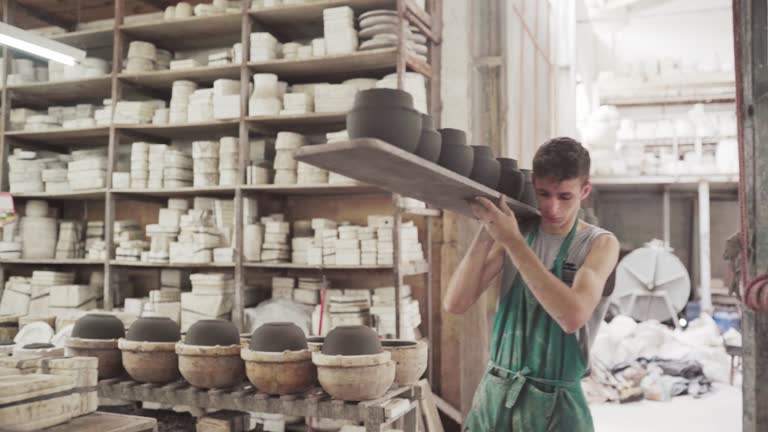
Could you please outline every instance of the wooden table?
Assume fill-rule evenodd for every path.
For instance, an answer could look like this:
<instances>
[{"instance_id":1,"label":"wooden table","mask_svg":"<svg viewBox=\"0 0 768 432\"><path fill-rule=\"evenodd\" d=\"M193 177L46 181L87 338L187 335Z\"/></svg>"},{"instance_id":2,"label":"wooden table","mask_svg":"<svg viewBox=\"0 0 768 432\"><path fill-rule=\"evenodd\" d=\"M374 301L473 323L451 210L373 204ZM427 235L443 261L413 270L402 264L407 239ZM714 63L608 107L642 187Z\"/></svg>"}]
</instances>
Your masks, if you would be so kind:
<instances>
[{"instance_id":1,"label":"wooden table","mask_svg":"<svg viewBox=\"0 0 768 432\"><path fill-rule=\"evenodd\" d=\"M44 429L45 432L156 432L158 429L156 419L152 418L119 414L101 412L97 412L76 418L66 423L50 428Z\"/></svg>"}]
</instances>

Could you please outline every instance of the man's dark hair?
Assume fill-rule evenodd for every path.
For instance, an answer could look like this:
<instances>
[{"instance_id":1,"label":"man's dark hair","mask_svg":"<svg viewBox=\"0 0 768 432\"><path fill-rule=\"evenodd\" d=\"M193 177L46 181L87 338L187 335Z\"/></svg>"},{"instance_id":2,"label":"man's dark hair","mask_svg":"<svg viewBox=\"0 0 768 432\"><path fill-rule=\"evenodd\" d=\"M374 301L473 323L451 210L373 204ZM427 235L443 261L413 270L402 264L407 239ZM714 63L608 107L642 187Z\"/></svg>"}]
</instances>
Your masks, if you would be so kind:
<instances>
[{"instance_id":1,"label":"man's dark hair","mask_svg":"<svg viewBox=\"0 0 768 432\"><path fill-rule=\"evenodd\" d=\"M588 180L590 171L590 159L589 152L577 141L568 137L557 137L549 140L538 149L533 160L533 175L540 178L546 177L561 181L577 178L581 178L584 183Z\"/></svg>"}]
</instances>

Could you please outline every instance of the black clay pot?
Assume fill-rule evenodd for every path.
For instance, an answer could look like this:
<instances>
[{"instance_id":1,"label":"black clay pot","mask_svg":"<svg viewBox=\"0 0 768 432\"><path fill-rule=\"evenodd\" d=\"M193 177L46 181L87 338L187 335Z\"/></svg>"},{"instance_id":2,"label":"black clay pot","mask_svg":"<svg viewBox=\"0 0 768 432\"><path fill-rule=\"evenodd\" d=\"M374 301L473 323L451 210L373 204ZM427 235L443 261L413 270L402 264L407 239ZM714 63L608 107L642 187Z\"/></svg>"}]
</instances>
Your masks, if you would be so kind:
<instances>
[{"instance_id":1,"label":"black clay pot","mask_svg":"<svg viewBox=\"0 0 768 432\"><path fill-rule=\"evenodd\" d=\"M516 200L520 200L525 180L523 173L517 169L517 160L509 158L497 158L500 164L500 177L497 189L497 191L507 196Z\"/></svg>"},{"instance_id":2,"label":"black clay pot","mask_svg":"<svg viewBox=\"0 0 768 432\"><path fill-rule=\"evenodd\" d=\"M353 109L368 107L380 107L401 108L414 109L412 94L402 90L386 88L373 88L371 89L363 90L356 93L354 103Z\"/></svg>"},{"instance_id":3,"label":"black clay pot","mask_svg":"<svg viewBox=\"0 0 768 432\"><path fill-rule=\"evenodd\" d=\"M499 183L500 171L500 163L495 159L490 147L483 145L475 145L470 147L473 149L473 167L470 176L471 179L485 186L495 190Z\"/></svg>"},{"instance_id":4,"label":"black clay pot","mask_svg":"<svg viewBox=\"0 0 768 432\"><path fill-rule=\"evenodd\" d=\"M209 346L225 346L238 345L240 341L238 330L231 322L222 320L210 319L208 320L199 320L192 325L187 332L184 343L188 345Z\"/></svg>"},{"instance_id":5,"label":"black clay pot","mask_svg":"<svg viewBox=\"0 0 768 432\"><path fill-rule=\"evenodd\" d=\"M269 352L298 351L304 350L308 347L306 337L304 333L299 327L292 323L288 322L276 322L272 323L267 323L262 325L254 331L251 337L249 348L254 351Z\"/></svg>"},{"instance_id":6,"label":"black clay pot","mask_svg":"<svg viewBox=\"0 0 768 432\"><path fill-rule=\"evenodd\" d=\"M432 116L426 114L422 114L422 129L420 139L415 153L422 158L433 163L438 161L440 154L442 138L439 132L434 127Z\"/></svg>"},{"instance_id":7,"label":"black clay pot","mask_svg":"<svg viewBox=\"0 0 768 432\"><path fill-rule=\"evenodd\" d=\"M370 327L359 325L351 325L349 326L339 326L330 331L325 338L322 348L322 353L328 355L339 355L348 356L377 354L382 352L382 346L377 334Z\"/></svg>"},{"instance_id":8,"label":"black clay pot","mask_svg":"<svg viewBox=\"0 0 768 432\"><path fill-rule=\"evenodd\" d=\"M71 335L73 337L87 339L97 339L104 340L117 339L125 337L125 330L123 322L115 316L106 314L89 314L78 319L73 328Z\"/></svg>"},{"instance_id":9,"label":"black clay pot","mask_svg":"<svg viewBox=\"0 0 768 432\"><path fill-rule=\"evenodd\" d=\"M532 171L528 169L521 169L524 179L524 183L522 192L519 201L523 203L533 207L537 207L535 192L533 188L532 179Z\"/></svg>"},{"instance_id":10,"label":"black clay pot","mask_svg":"<svg viewBox=\"0 0 768 432\"><path fill-rule=\"evenodd\" d=\"M49 343L31 343L33 344L28 344L23 346L22 348L25 349L45 349L52 348L56 347L53 344Z\"/></svg>"},{"instance_id":11,"label":"black clay pot","mask_svg":"<svg viewBox=\"0 0 768 432\"><path fill-rule=\"evenodd\" d=\"M135 321L130 327L126 334L126 339L130 341L145 342L178 342L181 338L181 334L179 325L171 319L166 317L142 317Z\"/></svg>"},{"instance_id":12,"label":"black clay pot","mask_svg":"<svg viewBox=\"0 0 768 432\"><path fill-rule=\"evenodd\" d=\"M347 128L350 139L363 138L377 138L408 152L414 152L419 144L422 128L421 114L414 109L395 107L362 107L355 108L348 113L346 119Z\"/></svg>"},{"instance_id":13,"label":"black clay pot","mask_svg":"<svg viewBox=\"0 0 768 432\"><path fill-rule=\"evenodd\" d=\"M439 165L452 171L460 175L467 177L471 174L474 158L474 154L472 148L466 144L466 135L464 131L454 129L447 128L439 130L442 140L440 156L438 162Z\"/></svg>"}]
</instances>

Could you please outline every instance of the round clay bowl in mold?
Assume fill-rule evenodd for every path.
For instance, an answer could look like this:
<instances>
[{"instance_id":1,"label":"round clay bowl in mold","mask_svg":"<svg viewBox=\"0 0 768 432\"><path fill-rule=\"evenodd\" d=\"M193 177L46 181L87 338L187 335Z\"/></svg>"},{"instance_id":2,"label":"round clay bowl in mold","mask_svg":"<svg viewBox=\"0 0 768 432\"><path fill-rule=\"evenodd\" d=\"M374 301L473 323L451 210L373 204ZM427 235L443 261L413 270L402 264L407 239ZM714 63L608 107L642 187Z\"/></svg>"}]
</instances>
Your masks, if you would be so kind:
<instances>
[{"instance_id":1,"label":"round clay bowl in mold","mask_svg":"<svg viewBox=\"0 0 768 432\"><path fill-rule=\"evenodd\" d=\"M236 344L225 346L200 346L184 344L180 342L176 344L175 349L178 358L179 370L184 379L195 387L205 389L233 387L245 379L245 366L240 354L242 348L238 340Z\"/></svg>"},{"instance_id":2,"label":"round clay bowl in mold","mask_svg":"<svg viewBox=\"0 0 768 432\"><path fill-rule=\"evenodd\" d=\"M346 125L350 139L365 138L373 138L382 140L403 150L412 153L417 149L421 135L421 116L419 112L413 109L394 107L360 107L349 111L346 118Z\"/></svg>"},{"instance_id":3,"label":"round clay bowl in mold","mask_svg":"<svg viewBox=\"0 0 768 432\"><path fill-rule=\"evenodd\" d=\"M188 330L185 335L184 344L196 346L225 346L236 345L240 343L240 337L237 328L229 321L213 319L201 320L194 323Z\"/></svg>"},{"instance_id":4,"label":"round clay bowl in mold","mask_svg":"<svg viewBox=\"0 0 768 432\"><path fill-rule=\"evenodd\" d=\"M391 339L382 341L383 349L391 354L392 359L396 364L396 372L394 382L401 385L408 385L416 383L423 375L426 370L428 362L428 347L426 343L422 341L415 341Z\"/></svg>"},{"instance_id":5,"label":"round clay bowl in mold","mask_svg":"<svg viewBox=\"0 0 768 432\"><path fill-rule=\"evenodd\" d=\"M471 147L466 144L466 134L460 130L447 128L439 130L442 138L441 151L437 164L460 175L467 177L471 174L474 160L474 153Z\"/></svg>"},{"instance_id":6,"label":"round clay bowl in mold","mask_svg":"<svg viewBox=\"0 0 768 432\"><path fill-rule=\"evenodd\" d=\"M303 331L299 327L292 323L288 322L275 322L271 323L266 323L262 325L254 331L251 337L249 345L249 349L253 351L267 352L299 351L307 349L307 341Z\"/></svg>"},{"instance_id":7,"label":"round clay bowl in mold","mask_svg":"<svg viewBox=\"0 0 768 432\"><path fill-rule=\"evenodd\" d=\"M362 90L356 93L354 101L353 109L366 108L397 108L414 109L413 96L409 93L402 90L387 88L373 88Z\"/></svg>"},{"instance_id":8,"label":"round clay bowl in mold","mask_svg":"<svg viewBox=\"0 0 768 432\"><path fill-rule=\"evenodd\" d=\"M118 318L113 315L103 314L87 314L76 321L75 325L72 332L72 337L84 339L105 340L116 340L125 336L125 328L123 322Z\"/></svg>"},{"instance_id":9,"label":"round clay bowl in mold","mask_svg":"<svg viewBox=\"0 0 768 432\"><path fill-rule=\"evenodd\" d=\"M325 337L322 347L322 353L326 355L343 356L354 356L378 354L383 352L381 344L377 334L369 327L362 325L348 325L346 326L338 326L332 329Z\"/></svg>"},{"instance_id":10,"label":"round clay bowl in mold","mask_svg":"<svg viewBox=\"0 0 768 432\"><path fill-rule=\"evenodd\" d=\"M426 114L422 114L422 129L419 141L415 154L430 162L436 163L439 159L442 141L442 138L440 134L434 127L432 117Z\"/></svg>"},{"instance_id":11,"label":"round clay bowl in mold","mask_svg":"<svg viewBox=\"0 0 768 432\"><path fill-rule=\"evenodd\" d=\"M326 355L320 352L313 352L312 357L313 363L317 366L318 380L323 390L335 399L347 401L357 401L372 400L380 397L393 385L396 369L395 362L391 360L391 355L388 351L378 354L354 356L342 356Z\"/></svg>"},{"instance_id":12,"label":"round clay bowl in mold","mask_svg":"<svg viewBox=\"0 0 768 432\"><path fill-rule=\"evenodd\" d=\"M532 207L537 207L537 203L535 193L532 182L532 171L528 169L522 169L519 171L523 174L524 180L522 190L519 201Z\"/></svg>"},{"instance_id":13,"label":"round clay bowl in mold","mask_svg":"<svg viewBox=\"0 0 768 432\"><path fill-rule=\"evenodd\" d=\"M266 352L254 351L244 347L241 352L241 357L245 361L246 373L249 381L260 391L268 394L283 395L302 393L317 385L317 371L311 359L311 352L307 349L293 351L273 352Z\"/></svg>"},{"instance_id":14,"label":"round clay bowl in mold","mask_svg":"<svg viewBox=\"0 0 768 432\"><path fill-rule=\"evenodd\" d=\"M520 200L525 181L523 173L517 168L517 160L509 158L497 158L500 164L500 175L497 191L507 196L516 200Z\"/></svg>"},{"instance_id":15,"label":"round clay bowl in mold","mask_svg":"<svg viewBox=\"0 0 768 432\"><path fill-rule=\"evenodd\" d=\"M124 372L122 361L121 351L118 347L118 340L114 339L108 340L77 338L79 337L70 337L67 341L66 351L68 355L77 356L94 357L98 358L98 379L105 379L117 377Z\"/></svg>"},{"instance_id":16,"label":"round clay bowl in mold","mask_svg":"<svg viewBox=\"0 0 768 432\"><path fill-rule=\"evenodd\" d=\"M500 171L500 164L494 157L490 147L483 145L476 145L471 147L473 151L473 164L472 171L470 175L471 179L487 187L495 190L499 183Z\"/></svg>"},{"instance_id":17,"label":"round clay bowl in mold","mask_svg":"<svg viewBox=\"0 0 768 432\"><path fill-rule=\"evenodd\" d=\"M125 339L129 341L140 342L175 343L181 339L181 333L179 325L171 319L166 317L141 317L132 323L127 332Z\"/></svg>"},{"instance_id":18,"label":"round clay bowl in mold","mask_svg":"<svg viewBox=\"0 0 768 432\"><path fill-rule=\"evenodd\" d=\"M164 384L178 380L181 376L178 365L178 357L175 351L176 342L157 342L135 341L120 339L117 344L121 352L123 366L128 374L136 381L147 383Z\"/></svg>"}]
</instances>

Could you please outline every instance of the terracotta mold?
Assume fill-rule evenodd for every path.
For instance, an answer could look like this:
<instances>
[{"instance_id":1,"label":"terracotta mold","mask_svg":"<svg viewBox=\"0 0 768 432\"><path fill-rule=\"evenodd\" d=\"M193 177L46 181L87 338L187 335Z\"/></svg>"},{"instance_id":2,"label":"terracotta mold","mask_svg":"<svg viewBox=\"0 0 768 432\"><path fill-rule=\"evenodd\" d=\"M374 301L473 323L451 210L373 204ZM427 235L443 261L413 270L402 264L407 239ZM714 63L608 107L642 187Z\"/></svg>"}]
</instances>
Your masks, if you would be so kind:
<instances>
[{"instance_id":1,"label":"terracotta mold","mask_svg":"<svg viewBox=\"0 0 768 432\"><path fill-rule=\"evenodd\" d=\"M383 352L382 347L377 334L369 327L361 325L349 325L345 326L338 326L329 332L325 338L322 348L323 355L342 356L354 356L378 354Z\"/></svg>"},{"instance_id":2,"label":"terracotta mold","mask_svg":"<svg viewBox=\"0 0 768 432\"><path fill-rule=\"evenodd\" d=\"M230 322L222 320L199 320L189 328L184 341L176 343L175 350L178 355L179 369L183 377L193 386L206 389L215 388L228 388L240 383L245 377L245 368L244 363L240 356L241 348L240 336L235 326Z\"/></svg>"},{"instance_id":3,"label":"terracotta mold","mask_svg":"<svg viewBox=\"0 0 768 432\"><path fill-rule=\"evenodd\" d=\"M125 336L125 329L122 321L113 315L103 314L88 314L77 320L66 345L68 355L91 357L98 357L98 379L112 378L120 375L124 372L121 353L118 347L118 339Z\"/></svg>"},{"instance_id":4,"label":"terracotta mold","mask_svg":"<svg viewBox=\"0 0 768 432\"><path fill-rule=\"evenodd\" d=\"M454 129L447 128L439 130L442 142L440 154L438 161L439 165L467 178L472 172L474 154L472 148L466 144L466 135L464 131Z\"/></svg>"},{"instance_id":5,"label":"terracotta mold","mask_svg":"<svg viewBox=\"0 0 768 432\"><path fill-rule=\"evenodd\" d=\"M181 338L179 325L174 321L165 317L143 317L134 322L129 329L125 338L118 341L118 346L122 354L122 361L126 371L133 379L140 382L161 384L172 382L179 379L178 358L175 352L175 345Z\"/></svg>"},{"instance_id":6,"label":"terracotta mold","mask_svg":"<svg viewBox=\"0 0 768 432\"><path fill-rule=\"evenodd\" d=\"M317 371L312 362L311 352L307 349L295 351L273 352L266 352L254 351L247 348L242 348L241 356L245 363L247 378L258 390L269 394L284 395L301 393L315 386L317 382Z\"/></svg>"},{"instance_id":7,"label":"terracotta mold","mask_svg":"<svg viewBox=\"0 0 768 432\"><path fill-rule=\"evenodd\" d=\"M392 359L396 364L396 372L394 382L401 385L410 385L416 383L423 375L426 370L428 362L428 347L426 343L422 341L396 340L383 340L382 345L384 350L391 353Z\"/></svg>"},{"instance_id":8,"label":"terracotta mold","mask_svg":"<svg viewBox=\"0 0 768 432\"><path fill-rule=\"evenodd\" d=\"M317 366L318 380L323 390L335 399L347 401L361 401L379 398L389 389L394 382L396 367L389 352L383 352L379 354L352 356L327 355L320 352L312 352L312 362Z\"/></svg>"},{"instance_id":9,"label":"terracotta mold","mask_svg":"<svg viewBox=\"0 0 768 432\"><path fill-rule=\"evenodd\" d=\"M75 337L70 337L67 342L66 350L68 355L75 356L95 357L98 358L98 380L112 378L121 375L124 371L120 349L118 347L118 340L114 339L107 340L91 339L87 339Z\"/></svg>"},{"instance_id":10,"label":"terracotta mold","mask_svg":"<svg viewBox=\"0 0 768 432\"><path fill-rule=\"evenodd\" d=\"M517 160L509 158L497 158L500 164L500 176L498 185L495 189L499 192L507 196L516 200L520 200L525 180L522 172L518 170Z\"/></svg>"},{"instance_id":11,"label":"terracotta mold","mask_svg":"<svg viewBox=\"0 0 768 432\"><path fill-rule=\"evenodd\" d=\"M426 160L435 163L439 160L441 148L442 138L439 132L434 127L432 116L426 114L422 114L422 129L419 143L415 152L417 155Z\"/></svg>"},{"instance_id":12,"label":"terracotta mold","mask_svg":"<svg viewBox=\"0 0 768 432\"><path fill-rule=\"evenodd\" d=\"M495 190L499 183L500 171L500 163L494 157L490 147L483 145L476 145L471 147L473 151L473 165L470 177L473 180L485 186Z\"/></svg>"}]
</instances>

